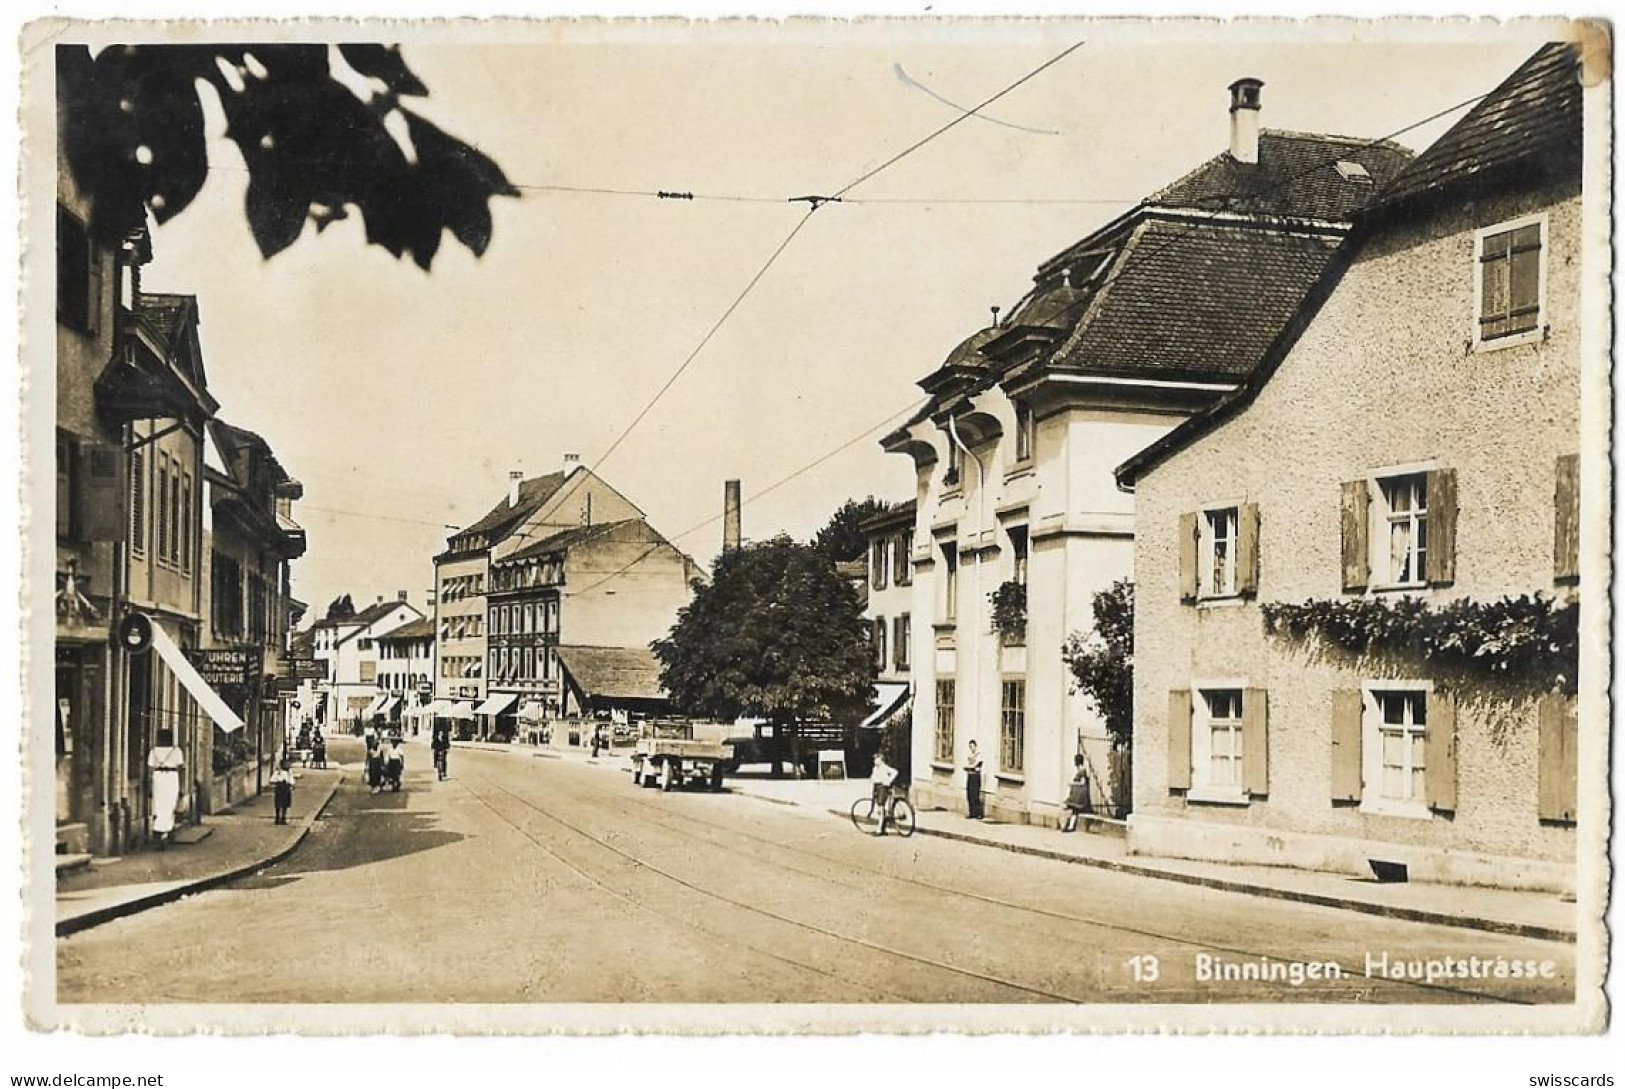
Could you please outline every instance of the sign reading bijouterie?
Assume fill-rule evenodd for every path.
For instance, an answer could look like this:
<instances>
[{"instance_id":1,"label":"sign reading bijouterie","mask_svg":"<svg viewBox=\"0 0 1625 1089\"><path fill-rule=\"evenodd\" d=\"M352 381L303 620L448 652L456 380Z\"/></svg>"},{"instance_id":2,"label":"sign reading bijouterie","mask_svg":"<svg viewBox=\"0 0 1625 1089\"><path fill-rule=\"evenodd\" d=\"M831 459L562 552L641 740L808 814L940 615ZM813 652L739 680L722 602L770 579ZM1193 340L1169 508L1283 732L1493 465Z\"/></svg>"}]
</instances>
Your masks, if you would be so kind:
<instances>
[{"instance_id":1,"label":"sign reading bijouterie","mask_svg":"<svg viewBox=\"0 0 1625 1089\"><path fill-rule=\"evenodd\" d=\"M260 667L261 657L257 650L245 648L230 648L211 650L187 649L187 656L202 677L211 687L234 686L245 686L251 684Z\"/></svg>"}]
</instances>

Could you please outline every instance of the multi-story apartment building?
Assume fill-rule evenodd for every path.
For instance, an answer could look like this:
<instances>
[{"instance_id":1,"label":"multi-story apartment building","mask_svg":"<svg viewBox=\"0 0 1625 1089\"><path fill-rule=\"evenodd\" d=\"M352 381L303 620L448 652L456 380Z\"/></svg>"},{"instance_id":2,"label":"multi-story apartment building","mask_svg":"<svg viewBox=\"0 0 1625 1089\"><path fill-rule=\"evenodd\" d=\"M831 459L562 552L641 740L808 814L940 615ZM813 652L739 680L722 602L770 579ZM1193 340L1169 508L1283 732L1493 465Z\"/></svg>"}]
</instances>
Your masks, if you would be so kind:
<instances>
[{"instance_id":1,"label":"multi-story apartment building","mask_svg":"<svg viewBox=\"0 0 1625 1089\"><path fill-rule=\"evenodd\" d=\"M570 706L559 655L561 645L605 651L620 648L632 652L627 661L641 671L647 664L649 644L667 633L690 592L690 581L700 573L696 564L639 516L610 522L581 525L552 534L500 557L492 563L488 596L486 673L490 694L476 711L492 717L494 732L513 733L519 721L542 721L581 712L581 698Z\"/></svg>"},{"instance_id":2,"label":"multi-story apartment building","mask_svg":"<svg viewBox=\"0 0 1625 1089\"><path fill-rule=\"evenodd\" d=\"M1578 481L1587 480L1587 498L1606 506L1610 468L1604 447L1581 445L1581 376L1588 365L1605 385L1607 328L1583 331L1582 299L1608 297L1606 278L1581 279L1586 233L1607 229L1607 192L1581 186L1585 161L1607 151L1583 144L1581 60L1572 45L1545 46L1387 186L1294 319L1241 388L1118 468L1137 502L1134 784L1133 851L1369 873L1369 859L1406 866L1409 878L1572 890L1580 750L1606 751L1606 666L1577 678L1587 714L1576 717L1575 677L1512 671L1496 676L1382 641L1383 618L1396 610L1444 624L1449 614L1537 595L1557 610L1579 602L1582 568ZM1316 616L1315 604L1372 630L1374 648L1356 649L1309 625L1266 624L1270 608ZM1466 645L1486 663L1503 652L1481 630ZM1600 559L1584 575L1607 577Z\"/></svg>"},{"instance_id":3,"label":"multi-story apartment building","mask_svg":"<svg viewBox=\"0 0 1625 1089\"><path fill-rule=\"evenodd\" d=\"M387 698L378 711L392 724L408 723L416 730L422 709L432 701L433 685L435 627L432 617L419 617L379 635L376 640L379 655L377 681L380 694Z\"/></svg>"},{"instance_id":4,"label":"multi-story apartment building","mask_svg":"<svg viewBox=\"0 0 1625 1089\"><path fill-rule=\"evenodd\" d=\"M986 762L986 810L997 818L1050 823L1060 816L1076 754L1084 754L1101 798L1123 796L1122 765L1101 719L1072 688L1063 652L1069 635L1093 630L1093 596L1133 570L1134 503L1114 486L1115 465L1241 382L1316 280L1349 230L1351 216L1406 164L1410 153L1389 142L1259 129L1262 82L1243 78L1230 87L1230 148L1039 266L1031 292L1007 317L967 338L920 384L931 399L918 415L881 443L915 462L917 511L909 545L914 574L911 661L915 678L913 788L923 803L965 809L962 768L968 741L977 740Z\"/></svg>"},{"instance_id":5,"label":"multi-story apartment building","mask_svg":"<svg viewBox=\"0 0 1625 1089\"><path fill-rule=\"evenodd\" d=\"M379 680L384 665L379 639L424 616L422 612L410 603L407 591L399 591L392 601L379 596L374 603L357 611L352 617L325 619L314 626L314 655L329 662L327 678L316 686L325 709L323 719L350 730L360 730L385 711L390 692L381 690ZM398 707L390 710L398 715Z\"/></svg>"},{"instance_id":6,"label":"multi-story apartment building","mask_svg":"<svg viewBox=\"0 0 1625 1089\"><path fill-rule=\"evenodd\" d=\"M209 812L247 793L260 791L281 748L282 718L275 680L289 645L291 562L305 553L305 531L292 519L292 503L303 495L302 485L285 470L266 441L257 434L215 419L207 427L203 471L210 517L204 528L204 553L209 572L204 586L207 600L204 649L220 658L239 651L243 666L238 683L215 687L246 725L243 731L228 734L218 729L210 731L204 809Z\"/></svg>"}]
</instances>

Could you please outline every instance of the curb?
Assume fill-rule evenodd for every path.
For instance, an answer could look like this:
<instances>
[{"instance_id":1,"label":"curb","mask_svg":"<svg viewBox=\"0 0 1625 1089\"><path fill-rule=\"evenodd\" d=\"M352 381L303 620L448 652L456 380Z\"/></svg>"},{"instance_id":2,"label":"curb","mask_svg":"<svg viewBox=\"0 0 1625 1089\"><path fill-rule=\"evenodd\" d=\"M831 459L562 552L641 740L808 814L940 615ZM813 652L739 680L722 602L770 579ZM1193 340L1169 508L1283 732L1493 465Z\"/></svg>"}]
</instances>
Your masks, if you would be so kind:
<instances>
[{"instance_id":1,"label":"curb","mask_svg":"<svg viewBox=\"0 0 1625 1089\"><path fill-rule=\"evenodd\" d=\"M345 776L342 770L326 796L304 821L292 841L271 855L226 871L125 901L107 905L56 922L55 933L58 938L78 933L110 921L174 902L184 897L203 892L246 876L260 869L283 861L299 848L334 797Z\"/></svg>"},{"instance_id":2,"label":"curb","mask_svg":"<svg viewBox=\"0 0 1625 1089\"><path fill-rule=\"evenodd\" d=\"M1131 875L1266 898L1344 910L1405 921L1467 929L1531 939L1574 944L1577 940L1576 932L1560 928L1449 914L1421 909L1344 899L1332 896L1167 870L1113 860L1082 856L1021 844L1011 844L957 832L916 826L919 834L1004 850L1009 852ZM844 811L830 809L828 814L841 818L848 817Z\"/></svg>"}]
</instances>

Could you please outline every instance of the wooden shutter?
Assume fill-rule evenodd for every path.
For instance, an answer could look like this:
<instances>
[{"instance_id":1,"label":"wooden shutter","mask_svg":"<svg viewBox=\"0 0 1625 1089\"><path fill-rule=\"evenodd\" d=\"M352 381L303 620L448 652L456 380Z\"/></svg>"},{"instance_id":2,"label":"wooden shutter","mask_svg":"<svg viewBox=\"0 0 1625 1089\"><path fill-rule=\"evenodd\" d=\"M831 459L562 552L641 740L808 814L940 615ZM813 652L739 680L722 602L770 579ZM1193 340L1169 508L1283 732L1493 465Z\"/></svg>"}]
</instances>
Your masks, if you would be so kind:
<instances>
[{"instance_id":1,"label":"wooden shutter","mask_svg":"<svg viewBox=\"0 0 1625 1089\"><path fill-rule=\"evenodd\" d=\"M1573 823L1577 814L1578 730L1576 699L1557 693L1549 693L1542 698L1539 707L1539 820Z\"/></svg>"},{"instance_id":2,"label":"wooden shutter","mask_svg":"<svg viewBox=\"0 0 1625 1089\"><path fill-rule=\"evenodd\" d=\"M1341 498L1343 590L1348 591L1362 591L1369 585L1369 526L1368 517L1370 497L1368 483L1364 479L1343 482Z\"/></svg>"},{"instance_id":3,"label":"wooden shutter","mask_svg":"<svg viewBox=\"0 0 1625 1089\"><path fill-rule=\"evenodd\" d=\"M1255 594L1258 588L1259 574L1259 509L1257 504L1243 504L1238 510L1238 534L1236 575L1238 592L1242 594Z\"/></svg>"},{"instance_id":4,"label":"wooden shutter","mask_svg":"<svg viewBox=\"0 0 1625 1089\"><path fill-rule=\"evenodd\" d=\"M1427 805L1432 810L1455 811L1457 803L1456 717L1455 698L1439 692L1429 692L1427 699L1427 718L1425 738L1425 784Z\"/></svg>"},{"instance_id":5,"label":"wooden shutter","mask_svg":"<svg viewBox=\"0 0 1625 1089\"><path fill-rule=\"evenodd\" d=\"M1167 729L1168 735L1168 786L1170 790L1190 788L1192 779L1191 770L1192 692L1187 689L1176 689L1169 692Z\"/></svg>"},{"instance_id":6,"label":"wooden shutter","mask_svg":"<svg viewBox=\"0 0 1625 1089\"><path fill-rule=\"evenodd\" d=\"M1579 576L1579 513L1580 491L1578 454L1559 456L1556 463L1554 565L1554 577L1559 580L1577 580Z\"/></svg>"},{"instance_id":7,"label":"wooden shutter","mask_svg":"<svg viewBox=\"0 0 1625 1089\"><path fill-rule=\"evenodd\" d=\"M1361 801L1363 786L1362 736L1363 728L1363 701L1361 692L1356 689L1341 689L1332 691L1331 758L1331 797L1333 801L1356 802Z\"/></svg>"},{"instance_id":8,"label":"wooden shutter","mask_svg":"<svg viewBox=\"0 0 1625 1089\"><path fill-rule=\"evenodd\" d=\"M1426 479L1428 536L1426 562L1428 582L1435 585L1447 585L1455 581L1456 524L1457 520L1457 488L1456 471L1452 469L1440 469L1429 472Z\"/></svg>"},{"instance_id":9,"label":"wooden shutter","mask_svg":"<svg viewBox=\"0 0 1625 1089\"><path fill-rule=\"evenodd\" d=\"M1180 596L1181 602L1194 602L1198 595L1198 515L1194 511L1180 515L1178 533Z\"/></svg>"},{"instance_id":10,"label":"wooden shutter","mask_svg":"<svg viewBox=\"0 0 1625 1089\"><path fill-rule=\"evenodd\" d=\"M74 484L75 475L78 471L77 458L77 442L72 436L58 433L55 443L56 488L55 493L55 526L57 538L64 540L72 540L74 536L77 494Z\"/></svg>"},{"instance_id":11,"label":"wooden shutter","mask_svg":"<svg viewBox=\"0 0 1625 1089\"><path fill-rule=\"evenodd\" d=\"M1243 690L1242 713L1243 737L1243 787L1249 795L1268 795L1268 782L1267 690L1260 688L1248 688Z\"/></svg>"},{"instance_id":12,"label":"wooden shutter","mask_svg":"<svg viewBox=\"0 0 1625 1089\"><path fill-rule=\"evenodd\" d=\"M75 521L80 538L87 541L119 541L123 539L126 525L121 502L121 486L125 477L124 455L121 446L105 443L81 443L78 450L77 507Z\"/></svg>"}]
</instances>

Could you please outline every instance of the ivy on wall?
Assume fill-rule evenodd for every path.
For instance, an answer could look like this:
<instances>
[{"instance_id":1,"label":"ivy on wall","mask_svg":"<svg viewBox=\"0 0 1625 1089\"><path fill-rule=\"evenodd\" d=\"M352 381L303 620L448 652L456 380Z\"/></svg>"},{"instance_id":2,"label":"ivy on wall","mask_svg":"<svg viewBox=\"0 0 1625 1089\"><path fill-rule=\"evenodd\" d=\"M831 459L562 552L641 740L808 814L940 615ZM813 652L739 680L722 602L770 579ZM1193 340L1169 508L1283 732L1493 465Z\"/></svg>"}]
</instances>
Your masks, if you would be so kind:
<instances>
[{"instance_id":1,"label":"ivy on wall","mask_svg":"<svg viewBox=\"0 0 1625 1089\"><path fill-rule=\"evenodd\" d=\"M1020 641L1024 637L1026 624L1027 596L1025 584L1010 579L988 595L991 608L992 628L1003 636L1006 642Z\"/></svg>"},{"instance_id":2,"label":"ivy on wall","mask_svg":"<svg viewBox=\"0 0 1625 1089\"><path fill-rule=\"evenodd\" d=\"M1579 601L1558 601L1539 593L1482 602L1466 597L1435 608L1419 597L1311 600L1298 604L1274 602L1260 606L1266 633L1302 641L1316 640L1355 656L1382 655L1413 659L1427 666L1514 687L1575 694L1579 652Z\"/></svg>"}]
</instances>

